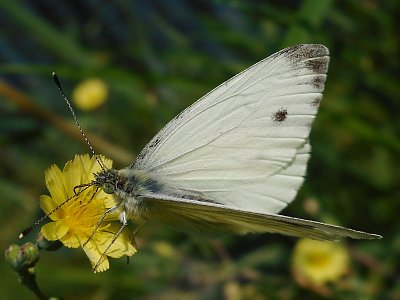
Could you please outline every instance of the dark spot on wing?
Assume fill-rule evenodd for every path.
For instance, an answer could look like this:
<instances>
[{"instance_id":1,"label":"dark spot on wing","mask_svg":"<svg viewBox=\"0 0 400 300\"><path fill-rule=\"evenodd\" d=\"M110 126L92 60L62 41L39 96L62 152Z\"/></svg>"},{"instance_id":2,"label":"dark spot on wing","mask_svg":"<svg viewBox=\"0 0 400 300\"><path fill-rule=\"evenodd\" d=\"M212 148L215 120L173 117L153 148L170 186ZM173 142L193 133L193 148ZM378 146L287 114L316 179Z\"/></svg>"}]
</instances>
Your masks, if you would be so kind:
<instances>
[{"instance_id":1,"label":"dark spot on wing","mask_svg":"<svg viewBox=\"0 0 400 300\"><path fill-rule=\"evenodd\" d=\"M323 89L324 84L326 77L322 75L318 75L320 76L314 76L311 83L312 83L312 84L316 89L321 90Z\"/></svg>"},{"instance_id":2,"label":"dark spot on wing","mask_svg":"<svg viewBox=\"0 0 400 300\"><path fill-rule=\"evenodd\" d=\"M327 72L328 66L328 61L329 61L328 57L318 57L316 58L310 59L305 61L305 64L307 68L315 73L317 73L322 74Z\"/></svg>"},{"instance_id":3,"label":"dark spot on wing","mask_svg":"<svg viewBox=\"0 0 400 300\"><path fill-rule=\"evenodd\" d=\"M275 122L282 122L286 120L287 116L288 113L286 108L282 108L280 109L272 115L272 120Z\"/></svg>"},{"instance_id":4,"label":"dark spot on wing","mask_svg":"<svg viewBox=\"0 0 400 300\"><path fill-rule=\"evenodd\" d=\"M312 105L310 106L317 107L319 106L321 101L321 97L317 97L313 99L310 104Z\"/></svg>"}]
</instances>

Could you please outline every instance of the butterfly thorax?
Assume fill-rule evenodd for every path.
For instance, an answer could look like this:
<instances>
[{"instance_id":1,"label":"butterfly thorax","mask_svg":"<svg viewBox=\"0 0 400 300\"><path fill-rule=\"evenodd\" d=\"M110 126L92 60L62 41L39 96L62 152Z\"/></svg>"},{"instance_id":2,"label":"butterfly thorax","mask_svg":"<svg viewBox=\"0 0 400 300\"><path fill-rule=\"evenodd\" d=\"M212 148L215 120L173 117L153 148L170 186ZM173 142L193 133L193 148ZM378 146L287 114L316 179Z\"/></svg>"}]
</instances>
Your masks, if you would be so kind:
<instances>
[{"instance_id":1,"label":"butterfly thorax","mask_svg":"<svg viewBox=\"0 0 400 300\"><path fill-rule=\"evenodd\" d=\"M94 184L98 187L103 189L105 193L111 194L115 195L117 202L122 205L121 209L125 210L126 212L141 215L146 208L143 199L148 192L159 192L162 188L162 184L152 177L146 172L141 170L137 170L129 168L118 170L112 169L104 170L95 174Z\"/></svg>"}]
</instances>

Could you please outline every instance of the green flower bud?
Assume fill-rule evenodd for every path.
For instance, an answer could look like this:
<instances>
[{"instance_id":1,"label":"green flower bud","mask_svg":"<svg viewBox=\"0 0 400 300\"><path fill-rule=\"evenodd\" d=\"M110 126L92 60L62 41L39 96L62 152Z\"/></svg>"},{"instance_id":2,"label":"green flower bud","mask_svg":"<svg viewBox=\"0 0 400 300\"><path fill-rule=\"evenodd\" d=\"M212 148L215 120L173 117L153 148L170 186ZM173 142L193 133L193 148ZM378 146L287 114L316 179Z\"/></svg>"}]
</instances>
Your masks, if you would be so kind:
<instances>
[{"instance_id":1,"label":"green flower bud","mask_svg":"<svg viewBox=\"0 0 400 300\"><path fill-rule=\"evenodd\" d=\"M32 267L35 265L39 258L39 250L37 246L30 242L26 243L20 247L20 250L17 256L17 260L18 266L17 264L17 269L28 268Z\"/></svg>"},{"instance_id":2,"label":"green flower bud","mask_svg":"<svg viewBox=\"0 0 400 300\"><path fill-rule=\"evenodd\" d=\"M6 249L5 254L5 258L6 262L10 264L14 269L17 269L18 263L18 262L17 258L20 251L20 249L19 245L13 244Z\"/></svg>"}]
</instances>

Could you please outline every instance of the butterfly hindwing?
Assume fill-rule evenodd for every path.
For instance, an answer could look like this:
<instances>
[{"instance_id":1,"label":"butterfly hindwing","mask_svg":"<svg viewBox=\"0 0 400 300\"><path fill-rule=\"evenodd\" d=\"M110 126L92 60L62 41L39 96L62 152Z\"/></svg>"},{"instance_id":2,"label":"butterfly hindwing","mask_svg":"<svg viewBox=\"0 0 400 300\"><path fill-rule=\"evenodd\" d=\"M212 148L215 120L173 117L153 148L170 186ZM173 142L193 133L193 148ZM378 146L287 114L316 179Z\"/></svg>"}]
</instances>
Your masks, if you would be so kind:
<instances>
[{"instance_id":1,"label":"butterfly hindwing","mask_svg":"<svg viewBox=\"0 0 400 300\"><path fill-rule=\"evenodd\" d=\"M168 197L163 196L164 199L150 198L146 201L148 217L169 225L179 230L187 232L206 234L233 233L239 234L254 233L278 233L291 236L302 237L306 237L319 240L337 240L345 237L349 237L355 239L373 239L380 238L380 236L333 225L275 214L263 214L255 212L235 209L208 202Z\"/></svg>"}]
</instances>

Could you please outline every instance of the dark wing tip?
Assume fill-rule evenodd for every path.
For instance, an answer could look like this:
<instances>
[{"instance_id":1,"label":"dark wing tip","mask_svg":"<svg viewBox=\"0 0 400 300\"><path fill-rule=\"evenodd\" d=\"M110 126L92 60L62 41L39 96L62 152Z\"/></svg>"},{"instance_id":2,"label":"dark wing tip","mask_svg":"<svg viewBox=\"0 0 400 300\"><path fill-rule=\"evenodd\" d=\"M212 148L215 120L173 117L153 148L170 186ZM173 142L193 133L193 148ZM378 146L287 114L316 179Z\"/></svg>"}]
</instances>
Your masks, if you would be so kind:
<instances>
[{"instance_id":1,"label":"dark wing tip","mask_svg":"<svg viewBox=\"0 0 400 300\"><path fill-rule=\"evenodd\" d=\"M320 57L329 56L329 50L326 46L319 44L301 44L293 46L284 49L278 52L278 53L286 55L288 57L292 57L302 59L312 58L316 57Z\"/></svg>"},{"instance_id":2,"label":"dark wing tip","mask_svg":"<svg viewBox=\"0 0 400 300\"><path fill-rule=\"evenodd\" d=\"M306 68L315 74L326 74L328 70L329 58L329 52L328 48L322 45L318 44L301 44L286 48L276 53L271 57L276 58L284 58L289 61L291 65L299 67L300 66Z\"/></svg>"}]
</instances>

